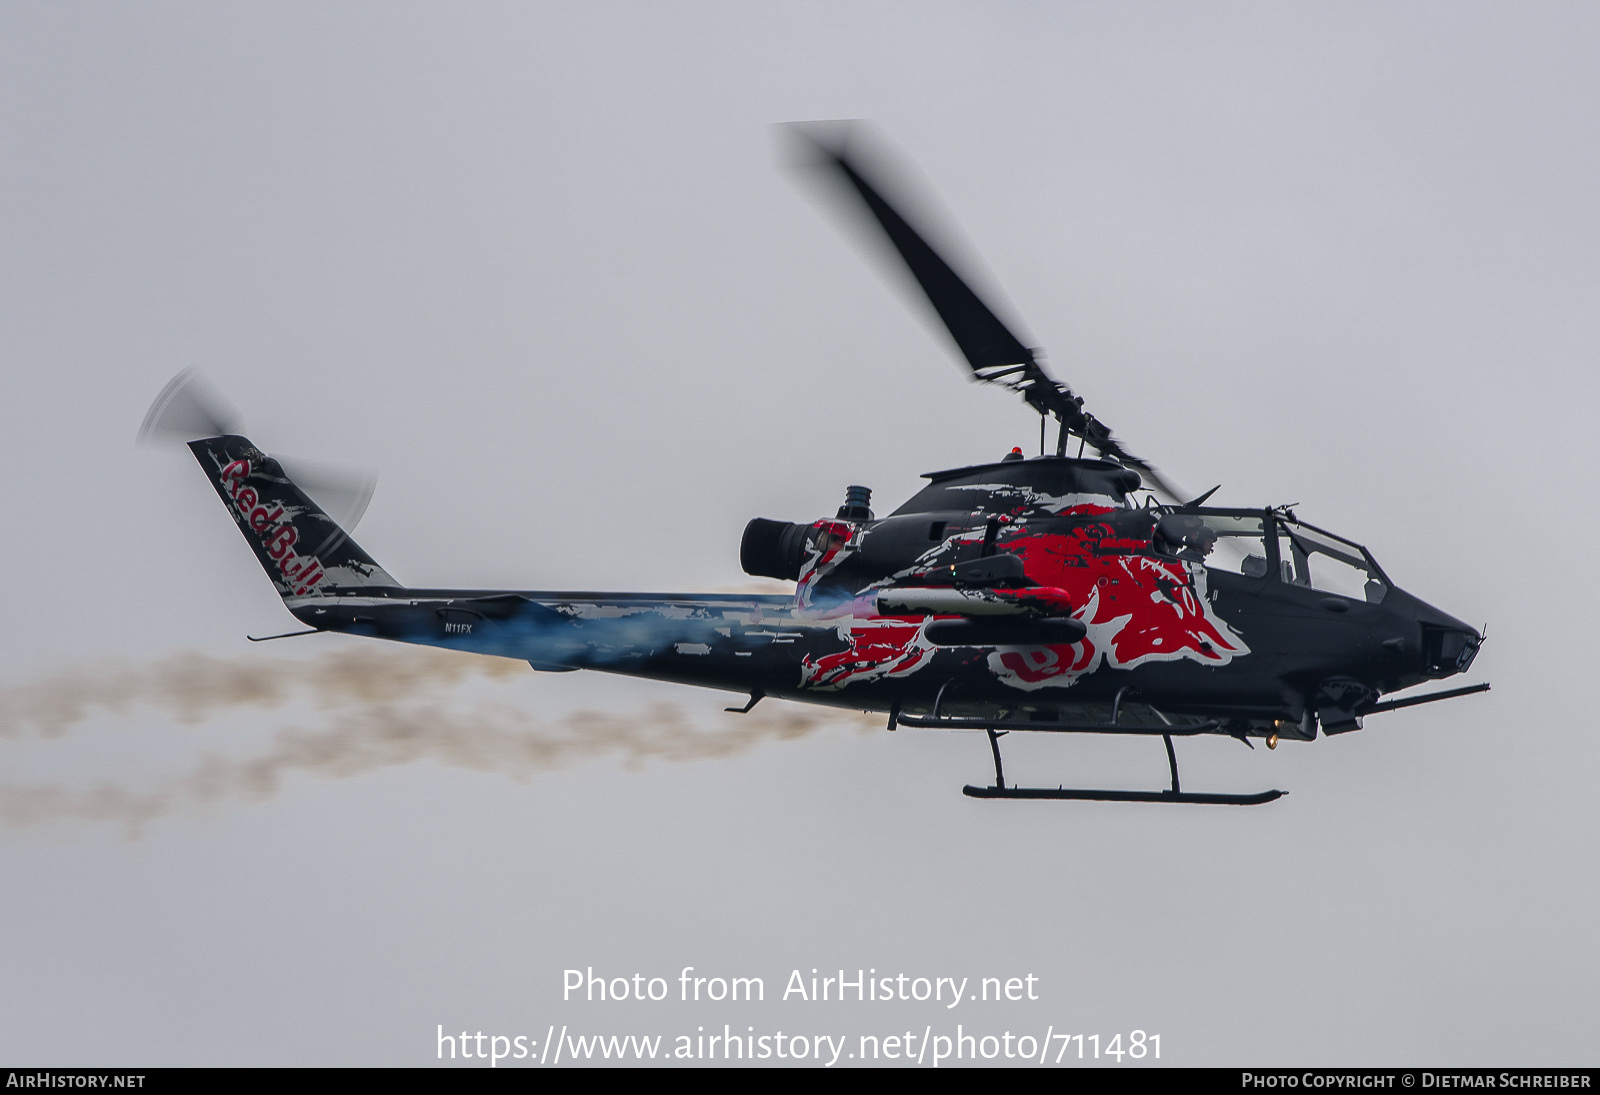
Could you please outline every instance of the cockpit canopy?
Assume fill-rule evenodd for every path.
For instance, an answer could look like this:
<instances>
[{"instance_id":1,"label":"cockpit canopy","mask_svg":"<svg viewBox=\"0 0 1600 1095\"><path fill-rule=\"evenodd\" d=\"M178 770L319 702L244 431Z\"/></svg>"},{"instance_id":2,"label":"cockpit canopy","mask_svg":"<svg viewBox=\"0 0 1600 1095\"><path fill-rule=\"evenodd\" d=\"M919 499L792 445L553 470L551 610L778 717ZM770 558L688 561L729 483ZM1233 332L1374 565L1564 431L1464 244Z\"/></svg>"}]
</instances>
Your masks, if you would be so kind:
<instances>
[{"instance_id":1,"label":"cockpit canopy","mask_svg":"<svg viewBox=\"0 0 1600 1095\"><path fill-rule=\"evenodd\" d=\"M1168 510L1157 522L1154 546L1158 552L1252 579L1275 573L1282 582L1374 604L1381 602L1391 586L1368 551L1356 543L1296 520L1288 511L1226 510L1220 509Z\"/></svg>"}]
</instances>

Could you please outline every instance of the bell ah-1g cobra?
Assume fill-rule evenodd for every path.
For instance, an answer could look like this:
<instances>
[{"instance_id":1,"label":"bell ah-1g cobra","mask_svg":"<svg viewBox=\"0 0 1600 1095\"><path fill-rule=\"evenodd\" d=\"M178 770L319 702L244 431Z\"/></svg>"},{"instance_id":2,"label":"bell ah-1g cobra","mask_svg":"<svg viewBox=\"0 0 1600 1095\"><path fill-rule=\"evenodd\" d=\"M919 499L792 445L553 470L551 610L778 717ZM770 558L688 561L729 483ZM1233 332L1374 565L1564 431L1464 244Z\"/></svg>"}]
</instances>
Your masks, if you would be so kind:
<instances>
[{"instance_id":1,"label":"bell ah-1g cobra","mask_svg":"<svg viewBox=\"0 0 1600 1095\"><path fill-rule=\"evenodd\" d=\"M996 772L993 786L966 786L967 796L1253 805L1282 795L1182 792L1172 738L1211 734L1276 744L1357 730L1365 716L1489 689L1487 684L1385 700L1383 695L1467 671L1484 639L1478 631L1396 587L1365 547L1301 521L1289 508L1220 508L1182 499L1151 465L1129 453L898 211L861 150L859 130L796 129L810 163L866 208L916 280L977 379L1012 388L1042 417L1058 422L1054 451L928 473L926 486L887 517L876 518L865 487L849 486L836 515L802 524L756 518L748 524L739 552L746 573L795 582L794 596L470 590L403 587L348 536L360 506L340 521L312 499L326 495L230 429L195 378L181 373L152 406L143 435L183 435L292 614L311 632L334 631L526 660L538 670L592 669L746 693L745 712L766 696L885 713L888 726L986 731ZM1156 792L1019 787L1005 782L999 738L1012 731L1160 736L1165 744L1172 787Z\"/></svg>"}]
</instances>

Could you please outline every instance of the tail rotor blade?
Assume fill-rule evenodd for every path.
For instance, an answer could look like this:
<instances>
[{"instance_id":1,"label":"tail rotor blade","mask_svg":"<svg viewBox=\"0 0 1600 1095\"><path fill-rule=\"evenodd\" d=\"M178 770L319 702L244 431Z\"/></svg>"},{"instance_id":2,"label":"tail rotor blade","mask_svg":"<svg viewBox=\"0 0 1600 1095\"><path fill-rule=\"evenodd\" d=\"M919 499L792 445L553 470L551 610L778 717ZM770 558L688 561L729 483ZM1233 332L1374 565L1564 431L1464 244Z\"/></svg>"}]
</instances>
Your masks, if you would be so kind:
<instances>
[{"instance_id":1,"label":"tail rotor blade","mask_svg":"<svg viewBox=\"0 0 1600 1095\"><path fill-rule=\"evenodd\" d=\"M243 427L238 412L193 369L186 369L177 374L159 393L146 415L137 437L141 445L191 441L240 433ZM376 487L377 473L368 470L299 459L276 457L285 474L346 533L354 529L366 511Z\"/></svg>"},{"instance_id":2,"label":"tail rotor blade","mask_svg":"<svg viewBox=\"0 0 1600 1095\"><path fill-rule=\"evenodd\" d=\"M186 442L202 438L238 433L241 428L240 415L192 368L181 371L164 387L150 407L138 433L138 443Z\"/></svg>"},{"instance_id":3,"label":"tail rotor blade","mask_svg":"<svg viewBox=\"0 0 1600 1095\"><path fill-rule=\"evenodd\" d=\"M369 470L306 460L274 454L285 475L310 497L346 533L354 530L369 505L377 484L377 473Z\"/></svg>"}]
</instances>

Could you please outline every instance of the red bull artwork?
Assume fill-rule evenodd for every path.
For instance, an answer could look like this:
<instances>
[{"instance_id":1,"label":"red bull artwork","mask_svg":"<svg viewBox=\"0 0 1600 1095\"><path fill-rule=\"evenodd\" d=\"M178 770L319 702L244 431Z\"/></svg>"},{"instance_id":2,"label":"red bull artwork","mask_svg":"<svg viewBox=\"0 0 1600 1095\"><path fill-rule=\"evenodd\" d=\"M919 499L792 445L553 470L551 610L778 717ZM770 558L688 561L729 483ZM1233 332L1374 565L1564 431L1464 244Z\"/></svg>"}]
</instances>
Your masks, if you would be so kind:
<instances>
[{"instance_id":1,"label":"red bull artwork","mask_svg":"<svg viewBox=\"0 0 1600 1095\"><path fill-rule=\"evenodd\" d=\"M220 479L236 507L241 525L257 534L263 549L276 564L286 588L299 597L311 592L325 576L324 568L315 556L300 556L293 550L299 534L286 515L283 505L276 505L270 510L261 501L256 490L246 485L252 471L251 461L240 459L230 463L220 471Z\"/></svg>"},{"instance_id":2,"label":"red bull artwork","mask_svg":"<svg viewBox=\"0 0 1600 1095\"><path fill-rule=\"evenodd\" d=\"M1126 670L1147 662L1190 660L1218 667L1250 652L1244 641L1211 609L1203 564L1150 555L1151 541L1120 538L1109 524L1086 523L1063 533L1028 533L1026 518L1009 521L1010 536L1001 542L1004 550L1022 559L1027 576L1040 585L1064 592L1073 607L1070 615L1087 626L1085 638L1071 644L998 646L987 657L988 668L999 681L1022 691L1068 686L1104 665ZM796 607L818 624L832 623L847 649L801 662L802 687L832 691L868 681L906 676L926 666L938 649L924 637L925 624L944 617L883 616L876 612L874 590L821 612L814 607L816 584L848 558L861 533L848 522L818 522L813 551L801 573ZM923 569L958 543L971 543L980 533L953 537L918 562ZM1062 507L1061 516L1090 516L1114 511L1112 507L1090 503Z\"/></svg>"}]
</instances>

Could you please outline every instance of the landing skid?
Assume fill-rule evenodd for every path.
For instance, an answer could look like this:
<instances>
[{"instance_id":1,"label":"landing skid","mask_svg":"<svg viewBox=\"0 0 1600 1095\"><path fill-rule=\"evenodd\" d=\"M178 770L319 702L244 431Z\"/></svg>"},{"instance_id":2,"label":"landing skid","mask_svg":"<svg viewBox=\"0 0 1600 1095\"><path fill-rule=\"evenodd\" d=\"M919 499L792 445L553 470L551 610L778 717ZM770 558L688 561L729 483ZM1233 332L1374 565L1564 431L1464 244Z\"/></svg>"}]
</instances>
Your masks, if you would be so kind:
<instances>
[{"instance_id":1,"label":"landing skid","mask_svg":"<svg viewBox=\"0 0 1600 1095\"><path fill-rule=\"evenodd\" d=\"M1128 802L1217 804L1224 805L1258 805L1276 800L1287 792L1273 790L1247 795L1164 791L1158 792L1071 789L983 787L968 785L962 791L969 797L988 799L1044 799Z\"/></svg>"},{"instance_id":2,"label":"landing skid","mask_svg":"<svg viewBox=\"0 0 1600 1095\"><path fill-rule=\"evenodd\" d=\"M987 731L995 766L996 784L990 787L964 786L963 793L970 797L988 799L1040 799L1231 805L1258 805L1276 800L1287 792L1271 790L1253 794L1239 794L1182 792L1171 734L1163 734L1173 784L1170 790L1155 792L1086 789L1006 787L998 739L1007 731L990 727Z\"/></svg>"}]
</instances>

